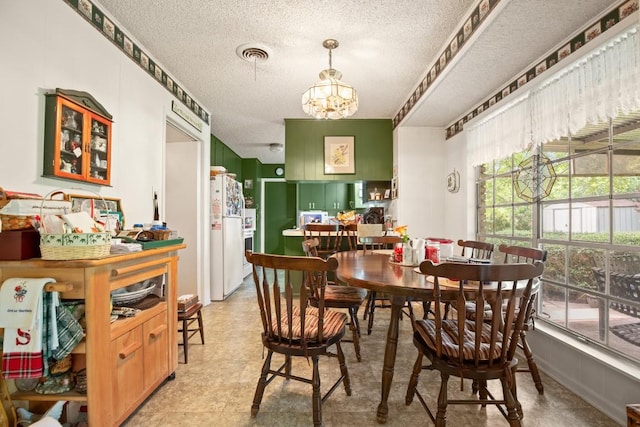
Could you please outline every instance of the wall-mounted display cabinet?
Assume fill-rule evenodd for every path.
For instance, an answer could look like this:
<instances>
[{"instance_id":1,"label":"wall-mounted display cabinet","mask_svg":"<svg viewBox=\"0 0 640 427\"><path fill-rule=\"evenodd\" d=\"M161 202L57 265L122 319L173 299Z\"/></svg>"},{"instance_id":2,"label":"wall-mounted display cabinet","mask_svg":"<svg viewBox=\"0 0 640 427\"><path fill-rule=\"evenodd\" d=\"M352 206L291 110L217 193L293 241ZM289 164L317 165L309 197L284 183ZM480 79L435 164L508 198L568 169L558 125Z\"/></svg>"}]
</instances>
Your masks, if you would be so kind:
<instances>
[{"instance_id":1,"label":"wall-mounted display cabinet","mask_svg":"<svg viewBox=\"0 0 640 427\"><path fill-rule=\"evenodd\" d=\"M111 166L112 116L89 93L71 90L58 89L53 93L46 94L45 113L45 132L43 176L53 177L102 185L110 185Z\"/></svg>"}]
</instances>

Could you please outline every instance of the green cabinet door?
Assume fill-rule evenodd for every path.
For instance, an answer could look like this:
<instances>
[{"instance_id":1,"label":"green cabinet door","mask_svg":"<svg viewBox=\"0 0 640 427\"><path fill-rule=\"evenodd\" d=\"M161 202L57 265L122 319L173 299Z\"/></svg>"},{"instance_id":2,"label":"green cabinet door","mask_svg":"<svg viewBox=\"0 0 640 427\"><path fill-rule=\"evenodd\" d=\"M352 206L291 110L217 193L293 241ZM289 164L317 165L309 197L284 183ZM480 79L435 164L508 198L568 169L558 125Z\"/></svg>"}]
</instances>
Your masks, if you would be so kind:
<instances>
[{"instance_id":1,"label":"green cabinet door","mask_svg":"<svg viewBox=\"0 0 640 427\"><path fill-rule=\"evenodd\" d=\"M309 183L303 183L298 185L298 206L300 210L322 210L326 209L325 202L325 184Z\"/></svg>"},{"instance_id":2,"label":"green cabinet door","mask_svg":"<svg viewBox=\"0 0 640 427\"><path fill-rule=\"evenodd\" d=\"M330 211L341 211L349 208L348 197L348 188L346 183L329 183L325 185L325 208Z\"/></svg>"}]
</instances>

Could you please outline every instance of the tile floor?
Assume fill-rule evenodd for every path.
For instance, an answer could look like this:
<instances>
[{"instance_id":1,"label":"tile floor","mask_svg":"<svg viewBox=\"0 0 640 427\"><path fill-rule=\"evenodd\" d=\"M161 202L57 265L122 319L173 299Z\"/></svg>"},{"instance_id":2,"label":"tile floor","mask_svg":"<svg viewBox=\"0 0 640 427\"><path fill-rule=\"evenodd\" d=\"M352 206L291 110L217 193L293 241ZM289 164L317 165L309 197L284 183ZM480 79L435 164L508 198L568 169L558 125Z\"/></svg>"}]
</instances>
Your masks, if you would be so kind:
<instances>
[{"instance_id":1,"label":"tile floor","mask_svg":"<svg viewBox=\"0 0 640 427\"><path fill-rule=\"evenodd\" d=\"M182 363L183 355L181 348L175 380L165 382L123 425L128 427L161 426L312 426L311 403L311 385L277 378L267 387L257 418L252 419L249 412L264 356L260 335L261 328L253 283L246 280L244 284L224 302L214 302L203 309L205 324L205 345L201 345L196 335L190 340L188 364ZM366 335L366 325L361 323L363 335L361 340L362 362L357 362L352 343L343 343L352 384L352 396L347 397L341 385L322 407L324 426L376 426L376 411L380 396L380 382L385 340L390 309L376 310L375 324L371 335ZM524 414L523 425L527 427L586 427L590 426L611 427L619 425L543 373L545 395L538 395L528 373L519 373L518 378L518 391ZM425 426L432 425L417 399L408 407L404 402L407 384L417 353L411 341L411 325L406 318L400 325L400 337L393 384L389 400L389 419L386 426ZM482 408L466 405L461 406L451 405L448 411L448 425L454 427L466 426L483 427L509 426L495 407ZM434 405L439 387L439 375L435 372L423 371L420 378L421 389L427 391L428 399ZM339 374L337 358L321 358L320 367L324 387ZM469 395L471 384L465 384L465 390L460 392L459 379L451 378L449 384L449 397ZM294 360L294 373L304 376L312 375L306 360ZM282 359L274 356L272 366L278 366ZM500 394L499 382L490 389ZM417 316L422 308L416 306Z\"/></svg>"}]
</instances>

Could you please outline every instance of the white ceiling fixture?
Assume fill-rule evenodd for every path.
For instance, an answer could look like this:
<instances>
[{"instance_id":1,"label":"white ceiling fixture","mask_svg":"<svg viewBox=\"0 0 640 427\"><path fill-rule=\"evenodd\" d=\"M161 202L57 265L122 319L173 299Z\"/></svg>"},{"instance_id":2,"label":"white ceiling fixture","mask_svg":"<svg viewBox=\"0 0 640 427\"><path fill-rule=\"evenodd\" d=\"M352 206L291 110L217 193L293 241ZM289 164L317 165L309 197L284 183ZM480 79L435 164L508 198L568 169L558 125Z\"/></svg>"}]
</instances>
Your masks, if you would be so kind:
<instances>
[{"instance_id":1,"label":"white ceiling fixture","mask_svg":"<svg viewBox=\"0 0 640 427\"><path fill-rule=\"evenodd\" d=\"M270 143L269 145L270 151L274 152L278 152L282 151L284 147L283 144L279 143Z\"/></svg>"},{"instance_id":2,"label":"white ceiling fixture","mask_svg":"<svg viewBox=\"0 0 640 427\"><path fill-rule=\"evenodd\" d=\"M332 50L339 46L339 42L334 39L328 39L323 42L323 46L329 50L329 68L320 72L319 76L321 80L307 89L302 96L302 108L305 113L315 118L322 119L337 119L346 118L353 115L358 110L358 98L356 90L351 86L341 81L342 75L338 70L332 68Z\"/></svg>"}]
</instances>

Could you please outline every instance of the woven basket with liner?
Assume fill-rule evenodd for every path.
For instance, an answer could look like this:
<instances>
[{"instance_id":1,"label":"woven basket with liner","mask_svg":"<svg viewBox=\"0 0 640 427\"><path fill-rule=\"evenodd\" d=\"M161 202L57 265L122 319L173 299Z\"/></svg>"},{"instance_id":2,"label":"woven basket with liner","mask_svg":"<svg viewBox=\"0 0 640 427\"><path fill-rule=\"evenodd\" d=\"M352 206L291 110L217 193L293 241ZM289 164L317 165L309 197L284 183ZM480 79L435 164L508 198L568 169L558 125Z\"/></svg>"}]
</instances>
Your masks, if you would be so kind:
<instances>
[{"instance_id":1,"label":"woven basket with liner","mask_svg":"<svg viewBox=\"0 0 640 427\"><path fill-rule=\"evenodd\" d=\"M49 194L49 198L43 201L42 195L19 192L6 191L0 188L0 219L2 222L2 231L25 230L34 228L35 217L43 212L57 214L63 213L71 208L71 202L64 198L64 193L58 191ZM63 199L57 200L52 199L57 195L63 195Z\"/></svg>"},{"instance_id":2,"label":"woven basket with liner","mask_svg":"<svg viewBox=\"0 0 640 427\"><path fill-rule=\"evenodd\" d=\"M76 233L54 234L46 233L46 230L41 229L40 240L40 244L41 258L45 260L68 260L91 259L102 258L110 254L111 242L111 234L108 230L104 232L88 233ZM107 203L102 199L105 204Z\"/></svg>"},{"instance_id":3,"label":"woven basket with liner","mask_svg":"<svg viewBox=\"0 0 640 427\"><path fill-rule=\"evenodd\" d=\"M2 223L2 231L17 230L25 230L33 227L32 219L34 217L30 215L12 215L0 213L0 220ZM8 204L11 200L22 199L39 199L38 195L33 195L21 193L13 193L5 191L0 186L0 208L2 208Z\"/></svg>"}]
</instances>

